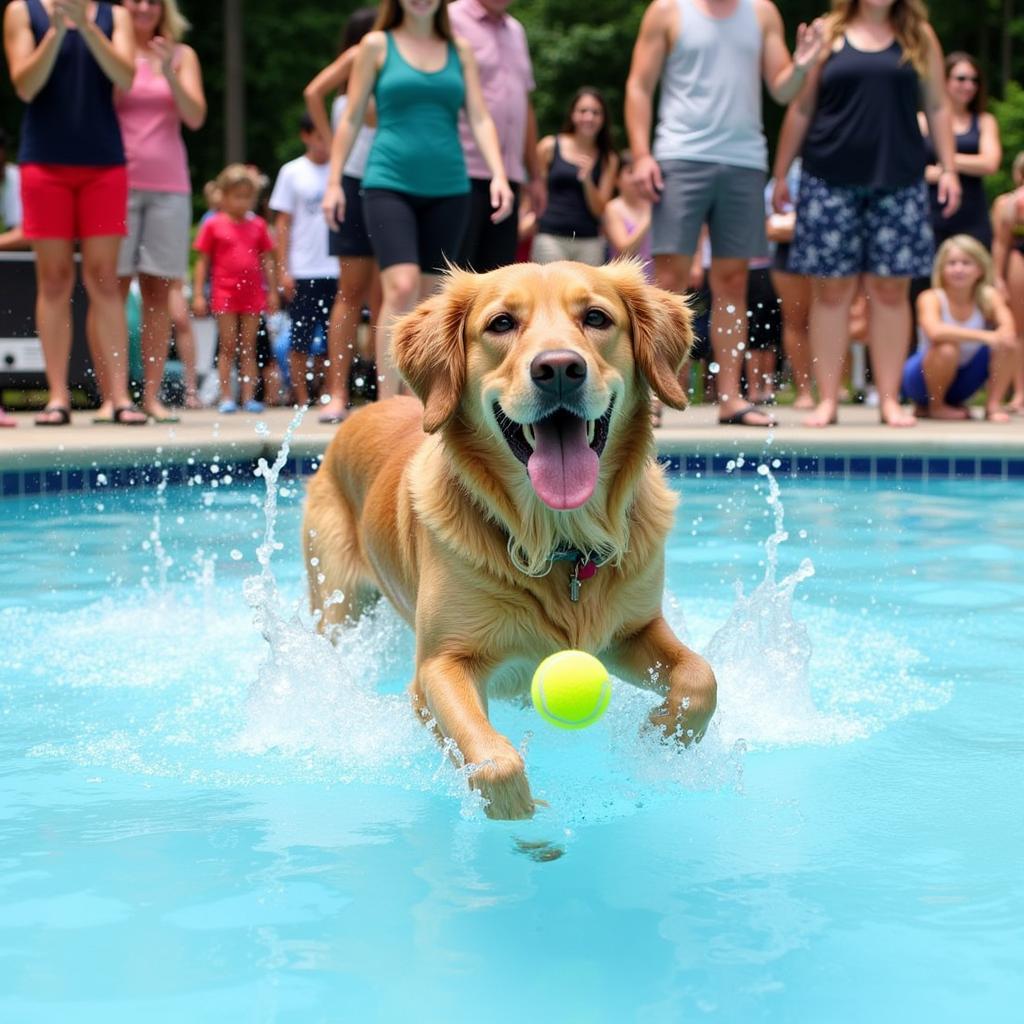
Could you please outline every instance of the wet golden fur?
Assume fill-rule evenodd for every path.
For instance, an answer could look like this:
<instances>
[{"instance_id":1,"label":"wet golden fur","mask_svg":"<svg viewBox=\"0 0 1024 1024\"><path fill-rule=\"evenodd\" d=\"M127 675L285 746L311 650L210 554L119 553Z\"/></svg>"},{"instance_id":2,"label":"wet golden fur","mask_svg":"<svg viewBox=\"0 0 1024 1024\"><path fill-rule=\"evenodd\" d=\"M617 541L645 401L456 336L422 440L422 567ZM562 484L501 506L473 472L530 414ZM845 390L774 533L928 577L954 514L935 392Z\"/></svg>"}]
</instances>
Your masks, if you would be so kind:
<instances>
[{"instance_id":1,"label":"wet golden fur","mask_svg":"<svg viewBox=\"0 0 1024 1024\"><path fill-rule=\"evenodd\" d=\"M487 721L488 696L525 696L536 663L557 650L577 647L599 656L614 674L657 692L662 699L649 718L655 726L685 742L702 734L715 708L715 680L706 663L676 639L661 615L665 542L676 502L655 462L649 412L651 389L672 408L686 405L678 374L691 347L690 312L680 298L647 285L635 264L621 263L598 269L561 262L547 266L517 265L482 275L453 272L443 290L399 322L395 334L395 362L418 398L397 398L358 410L341 425L309 487L303 531L312 602L323 628L342 621L382 593L416 630L416 670L410 689L415 708L441 736L453 739L466 761L481 766L470 778L488 801L488 814L503 818L528 817L534 808L521 756ZM495 400L516 423L532 422L538 397L528 369L533 356L546 349L572 350L586 359L585 419L597 419L615 401L595 492L578 510L554 511L537 498L524 465L511 453L492 411ZM578 604L569 600L569 563L549 561L552 551L567 547L599 552L604 564L583 586ZM516 330L498 334L488 328L500 312L513 316ZM587 326L583 316L595 307L611 318L608 327Z\"/></svg>"}]
</instances>

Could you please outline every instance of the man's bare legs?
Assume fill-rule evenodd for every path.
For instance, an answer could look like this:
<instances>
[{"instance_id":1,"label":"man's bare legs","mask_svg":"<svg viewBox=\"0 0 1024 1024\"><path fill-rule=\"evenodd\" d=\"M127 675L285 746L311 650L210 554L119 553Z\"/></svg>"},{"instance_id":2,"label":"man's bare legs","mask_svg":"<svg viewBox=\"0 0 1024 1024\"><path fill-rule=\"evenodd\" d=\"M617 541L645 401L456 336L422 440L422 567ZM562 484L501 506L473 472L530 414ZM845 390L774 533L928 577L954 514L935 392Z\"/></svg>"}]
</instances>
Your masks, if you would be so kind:
<instances>
[{"instance_id":1,"label":"man's bare legs","mask_svg":"<svg viewBox=\"0 0 1024 1024\"><path fill-rule=\"evenodd\" d=\"M743 398L740 385L742 364L747 347L747 261L739 259L713 259L709 276L712 304L710 328L712 349L719 368L717 376L718 414L721 421L741 413L748 404ZM660 254L655 256L655 273L658 286L680 294L686 294L693 257L687 255ZM751 410L742 417L744 425L767 426L774 422L770 416L758 410Z\"/></svg>"}]
</instances>

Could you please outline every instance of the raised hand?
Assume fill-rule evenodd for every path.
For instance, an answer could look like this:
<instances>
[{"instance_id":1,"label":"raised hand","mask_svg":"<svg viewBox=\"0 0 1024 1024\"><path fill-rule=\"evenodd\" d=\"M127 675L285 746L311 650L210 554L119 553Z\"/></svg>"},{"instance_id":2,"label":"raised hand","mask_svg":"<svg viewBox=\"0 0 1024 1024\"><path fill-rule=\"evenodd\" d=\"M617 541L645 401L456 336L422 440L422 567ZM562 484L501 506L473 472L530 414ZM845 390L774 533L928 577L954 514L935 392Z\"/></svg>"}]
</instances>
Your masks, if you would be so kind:
<instances>
[{"instance_id":1,"label":"raised hand","mask_svg":"<svg viewBox=\"0 0 1024 1024\"><path fill-rule=\"evenodd\" d=\"M801 70L806 71L813 65L820 55L825 39L823 18L817 18L809 25L802 23L798 26L794 56L794 62Z\"/></svg>"}]
</instances>

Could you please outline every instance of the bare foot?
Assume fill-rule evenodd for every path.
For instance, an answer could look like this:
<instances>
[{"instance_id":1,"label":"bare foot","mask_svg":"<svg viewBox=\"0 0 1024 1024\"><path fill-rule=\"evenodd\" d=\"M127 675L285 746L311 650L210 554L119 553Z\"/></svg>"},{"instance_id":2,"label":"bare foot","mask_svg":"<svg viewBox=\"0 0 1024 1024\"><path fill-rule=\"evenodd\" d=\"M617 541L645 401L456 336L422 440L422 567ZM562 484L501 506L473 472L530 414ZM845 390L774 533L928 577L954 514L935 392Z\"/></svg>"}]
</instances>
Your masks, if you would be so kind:
<instances>
[{"instance_id":1,"label":"bare foot","mask_svg":"<svg viewBox=\"0 0 1024 1024\"><path fill-rule=\"evenodd\" d=\"M834 402L828 401L822 401L817 406L812 414L802 420L803 425L814 428L822 428L838 423L837 408Z\"/></svg>"},{"instance_id":2,"label":"bare foot","mask_svg":"<svg viewBox=\"0 0 1024 1024\"><path fill-rule=\"evenodd\" d=\"M813 396L810 392L799 393L793 404L793 409L804 411L815 409L815 402Z\"/></svg>"},{"instance_id":3,"label":"bare foot","mask_svg":"<svg viewBox=\"0 0 1024 1024\"><path fill-rule=\"evenodd\" d=\"M185 407L190 410L198 410L203 408L203 404L199 398L197 392L193 389L186 392L184 403Z\"/></svg>"},{"instance_id":4,"label":"bare foot","mask_svg":"<svg viewBox=\"0 0 1024 1024\"><path fill-rule=\"evenodd\" d=\"M175 420L177 417L173 412L161 403L156 401L143 404L143 410L147 416L158 422Z\"/></svg>"},{"instance_id":5,"label":"bare foot","mask_svg":"<svg viewBox=\"0 0 1024 1024\"><path fill-rule=\"evenodd\" d=\"M933 403L928 406L928 418L951 421L961 421L970 419L970 412L965 408L957 406L952 406L945 403Z\"/></svg>"},{"instance_id":6,"label":"bare foot","mask_svg":"<svg viewBox=\"0 0 1024 1024\"><path fill-rule=\"evenodd\" d=\"M917 420L913 415L905 411L898 402L892 400L882 404L880 408L880 419L883 424L895 428L908 428L917 425Z\"/></svg>"},{"instance_id":7,"label":"bare foot","mask_svg":"<svg viewBox=\"0 0 1024 1024\"><path fill-rule=\"evenodd\" d=\"M985 421L997 423L1009 423L1011 420L1011 415L1006 411L997 406L990 408L986 408L985 415Z\"/></svg>"}]
</instances>

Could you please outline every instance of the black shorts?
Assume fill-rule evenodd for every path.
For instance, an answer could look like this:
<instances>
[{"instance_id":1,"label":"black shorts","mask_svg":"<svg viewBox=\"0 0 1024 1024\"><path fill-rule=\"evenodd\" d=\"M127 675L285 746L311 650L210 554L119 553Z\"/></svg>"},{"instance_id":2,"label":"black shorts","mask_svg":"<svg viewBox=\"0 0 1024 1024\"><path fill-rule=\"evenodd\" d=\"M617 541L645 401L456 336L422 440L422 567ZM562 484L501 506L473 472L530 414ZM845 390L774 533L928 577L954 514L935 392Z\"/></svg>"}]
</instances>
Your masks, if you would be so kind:
<instances>
[{"instance_id":1,"label":"black shorts","mask_svg":"<svg viewBox=\"0 0 1024 1024\"><path fill-rule=\"evenodd\" d=\"M769 268L761 268L749 270L747 295L748 323L748 346L750 350L761 351L781 347L782 323L781 311L778 299L772 286Z\"/></svg>"},{"instance_id":2,"label":"black shorts","mask_svg":"<svg viewBox=\"0 0 1024 1024\"><path fill-rule=\"evenodd\" d=\"M290 350L307 355L312 350L318 331L322 331L326 342L330 313L337 290L337 278L315 278L295 280L296 290L294 298L288 305L288 311L291 321Z\"/></svg>"},{"instance_id":3,"label":"black shorts","mask_svg":"<svg viewBox=\"0 0 1024 1024\"><path fill-rule=\"evenodd\" d=\"M772 270L783 273L791 273L788 269L788 263L790 248L790 242L778 242L776 246L772 261Z\"/></svg>"},{"instance_id":4,"label":"black shorts","mask_svg":"<svg viewBox=\"0 0 1024 1024\"><path fill-rule=\"evenodd\" d=\"M518 184L511 185L515 199L511 214L498 224L491 223L490 179L471 179L470 206L469 218L458 263L463 269L484 273L514 263L518 241L518 215L520 188Z\"/></svg>"},{"instance_id":5,"label":"black shorts","mask_svg":"<svg viewBox=\"0 0 1024 1024\"><path fill-rule=\"evenodd\" d=\"M423 273L443 273L449 260L454 264L458 259L469 215L470 194L435 197L417 196L392 190L371 188L363 190L363 202L367 228L376 258L381 270L397 264L417 264Z\"/></svg>"},{"instance_id":6,"label":"black shorts","mask_svg":"<svg viewBox=\"0 0 1024 1024\"><path fill-rule=\"evenodd\" d=\"M338 257L373 257L373 250L366 228L361 191L361 179L346 175L342 176L342 187L345 200L345 218L338 231L330 230L329 237L329 254Z\"/></svg>"}]
</instances>

